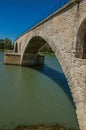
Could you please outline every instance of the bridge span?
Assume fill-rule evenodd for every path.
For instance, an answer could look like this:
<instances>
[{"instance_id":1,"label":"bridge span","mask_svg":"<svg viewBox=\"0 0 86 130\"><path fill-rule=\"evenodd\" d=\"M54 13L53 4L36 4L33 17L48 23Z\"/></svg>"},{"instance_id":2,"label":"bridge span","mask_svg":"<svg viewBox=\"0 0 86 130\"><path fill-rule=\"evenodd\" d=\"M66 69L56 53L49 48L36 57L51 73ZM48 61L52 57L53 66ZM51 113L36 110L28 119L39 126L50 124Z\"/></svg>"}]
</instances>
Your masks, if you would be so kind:
<instances>
[{"instance_id":1,"label":"bridge span","mask_svg":"<svg viewBox=\"0 0 86 130\"><path fill-rule=\"evenodd\" d=\"M9 52L5 52L4 59L4 63L7 64L26 65L28 65L43 64L44 58L43 56L38 54L39 51L42 46L47 42L52 49L60 63L61 66L67 79L72 95L76 108L76 112L80 130L86 130L86 0L71 0L71 2L70 2L40 23L26 32L16 39L15 43L14 44L14 50Z\"/></svg>"}]
</instances>

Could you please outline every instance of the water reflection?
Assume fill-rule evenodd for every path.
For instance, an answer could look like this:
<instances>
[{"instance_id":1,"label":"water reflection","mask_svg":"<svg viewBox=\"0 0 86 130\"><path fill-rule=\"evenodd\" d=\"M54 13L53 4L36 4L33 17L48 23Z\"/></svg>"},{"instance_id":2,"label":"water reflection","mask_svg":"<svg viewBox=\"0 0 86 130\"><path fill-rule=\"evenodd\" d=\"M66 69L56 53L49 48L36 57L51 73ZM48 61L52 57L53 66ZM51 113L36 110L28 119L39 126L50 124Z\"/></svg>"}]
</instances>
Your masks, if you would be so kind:
<instances>
[{"instance_id":1,"label":"water reflection","mask_svg":"<svg viewBox=\"0 0 86 130\"><path fill-rule=\"evenodd\" d=\"M74 107L75 107L75 105L73 101L73 100L69 87L66 79L64 74L56 70L53 70L55 69L48 67L50 66L45 65L44 66L38 67L37 66L32 69L34 69L47 76L50 78L60 86L58 87L61 87L67 95Z\"/></svg>"},{"instance_id":2,"label":"water reflection","mask_svg":"<svg viewBox=\"0 0 86 130\"><path fill-rule=\"evenodd\" d=\"M61 69L55 57L56 56L46 56L45 61L45 65L41 68L37 68L33 69L31 68L7 65L0 64L0 116L3 118L0 118L0 128L7 129L11 130L17 126L22 124L26 125L30 124L53 124L58 123L68 128L74 128L78 130L78 126L76 117L75 110L72 104L72 100L69 98L70 96L67 83L66 82L65 78ZM2 59L3 55L1 56L0 54L0 61L4 61Z\"/></svg>"}]
</instances>

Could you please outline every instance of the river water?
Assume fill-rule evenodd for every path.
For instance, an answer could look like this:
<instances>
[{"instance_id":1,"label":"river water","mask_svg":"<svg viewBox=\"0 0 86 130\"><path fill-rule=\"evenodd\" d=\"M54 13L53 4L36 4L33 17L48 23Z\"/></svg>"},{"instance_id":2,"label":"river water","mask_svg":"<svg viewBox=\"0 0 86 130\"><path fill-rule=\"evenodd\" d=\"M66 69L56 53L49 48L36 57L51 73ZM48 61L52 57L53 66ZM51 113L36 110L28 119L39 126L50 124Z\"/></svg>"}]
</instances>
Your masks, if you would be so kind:
<instances>
[{"instance_id":1,"label":"river water","mask_svg":"<svg viewBox=\"0 0 86 130\"><path fill-rule=\"evenodd\" d=\"M0 128L6 129L7 130L11 130L17 126L19 125L23 125L44 124L60 124L68 128L74 128L75 130L79 130L75 110L74 104L72 100L68 85L61 68L55 56L53 55L46 55L45 58L45 63L43 67L39 68L20 67L18 66L4 65L3 62L3 53L0 53Z\"/></svg>"}]
</instances>

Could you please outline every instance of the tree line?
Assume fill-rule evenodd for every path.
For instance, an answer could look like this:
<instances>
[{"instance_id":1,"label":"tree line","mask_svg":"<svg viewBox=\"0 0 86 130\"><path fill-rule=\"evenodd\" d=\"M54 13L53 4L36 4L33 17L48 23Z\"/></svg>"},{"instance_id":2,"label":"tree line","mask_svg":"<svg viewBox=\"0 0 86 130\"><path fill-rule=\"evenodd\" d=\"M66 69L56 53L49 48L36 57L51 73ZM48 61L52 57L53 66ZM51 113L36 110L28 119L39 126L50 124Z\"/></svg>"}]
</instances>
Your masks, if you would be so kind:
<instances>
[{"instance_id":1,"label":"tree line","mask_svg":"<svg viewBox=\"0 0 86 130\"><path fill-rule=\"evenodd\" d=\"M13 45L12 41L8 38L4 38L6 39L0 39L0 49L1 51L8 50L12 50L14 46ZM53 52L49 45L47 43L41 47L40 52L46 52L53 53Z\"/></svg>"},{"instance_id":2,"label":"tree line","mask_svg":"<svg viewBox=\"0 0 86 130\"><path fill-rule=\"evenodd\" d=\"M40 52L46 52L53 53L53 52L49 45L47 43L41 47Z\"/></svg>"},{"instance_id":3,"label":"tree line","mask_svg":"<svg viewBox=\"0 0 86 130\"><path fill-rule=\"evenodd\" d=\"M4 51L4 50L8 49L9 50L13 49L13 45L12 41L8 38L4 38L6 39L0 39L0 50Z\"/></svg>"}]
</instances>

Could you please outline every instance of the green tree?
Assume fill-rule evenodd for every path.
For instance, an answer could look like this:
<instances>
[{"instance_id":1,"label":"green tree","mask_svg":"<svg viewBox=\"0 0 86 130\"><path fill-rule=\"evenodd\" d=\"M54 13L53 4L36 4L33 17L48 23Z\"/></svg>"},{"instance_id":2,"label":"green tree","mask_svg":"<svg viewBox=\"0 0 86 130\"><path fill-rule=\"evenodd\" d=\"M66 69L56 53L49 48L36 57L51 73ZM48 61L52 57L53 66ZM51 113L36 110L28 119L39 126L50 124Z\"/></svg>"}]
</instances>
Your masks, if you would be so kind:
<instances>
[{"instance_id":1,"label":"green tree","mask_svg":"<svg viewBox=\"0 0 86 130\"><path fill-rule=\"evenodd\" d=\"M53 52L49 45L47 43L41 47L40 52L46 52L53 53Z\"/></svg>"},{"instance_id":2,"label":"green tree","mask_svg":"<svg viewBox=\"0 0 86 130\"><path fill-rule=\"evenodd\" d=\"M13 45L11 40L7 38L4 39L5 44L5 48L3 49L13 49Z\"/></svg>"},{"instance_id":3,"label":"green tree","mask_svg":"<svg viewBox=\"0 0 86 130\"><path fill-rule=\"evenodd\" d=\"M5 45L5 43L3 39L0 39L0 49L4 49Z\"/></svg>"},{"instance_id":4,"label":"green tree","mask_svg":"<svg viewBox=\"0 0 86 130\"><path fill-rule=\"evenodd\" d=\"M0 39L0 50L9 49L13 49L13 45L11 40L7 38L3 39Z\"/></svg>"}]
</instances>

